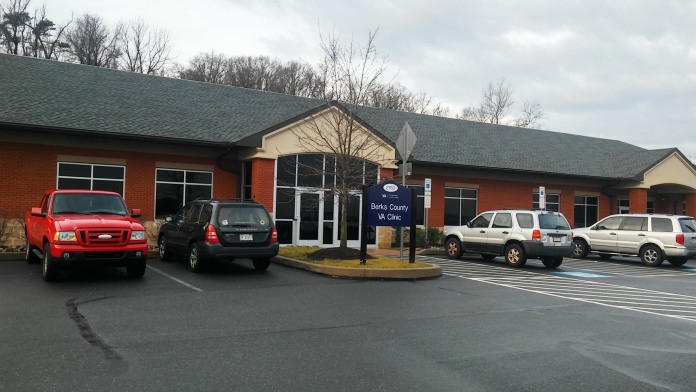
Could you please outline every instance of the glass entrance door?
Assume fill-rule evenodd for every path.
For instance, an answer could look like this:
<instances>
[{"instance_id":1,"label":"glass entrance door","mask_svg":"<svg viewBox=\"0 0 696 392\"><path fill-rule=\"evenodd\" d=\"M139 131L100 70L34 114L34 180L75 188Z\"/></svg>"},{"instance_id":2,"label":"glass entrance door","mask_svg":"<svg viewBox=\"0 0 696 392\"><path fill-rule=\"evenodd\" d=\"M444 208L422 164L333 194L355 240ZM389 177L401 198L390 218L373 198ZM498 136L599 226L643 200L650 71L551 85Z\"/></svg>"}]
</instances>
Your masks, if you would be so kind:
<instances>
[{"instance_id":1,"label":"glass entrance door","mask_svg":"<svg viewBox=\"0 0 696 392\"><path fill-rule=\"evenodd\" d=\"M323 203L319 192L306 192L298 191L296 195L296 206L295 210L297 214L295 222L297 226L295 231L297 234L297 239L296 244L300 246L321 246L322 240L322 230L319 229L322 227L321 211L323 210Z\"/></svg>"},{"instance_id":2,"label":"glass entrance door","mask_svg":"<svg viewBox=\"0 0 696 392\"><path fill-rule=\"evenodd\" d=\"M362 195L356 194L350 197L347 210L347 247L360 247L360 227L361 215L360 210ZM335 243L340 245L340 231L342 215L341 213L342 207L340 204L338 207L338 229L336 234Z\"/></svg>"}]
</instances>

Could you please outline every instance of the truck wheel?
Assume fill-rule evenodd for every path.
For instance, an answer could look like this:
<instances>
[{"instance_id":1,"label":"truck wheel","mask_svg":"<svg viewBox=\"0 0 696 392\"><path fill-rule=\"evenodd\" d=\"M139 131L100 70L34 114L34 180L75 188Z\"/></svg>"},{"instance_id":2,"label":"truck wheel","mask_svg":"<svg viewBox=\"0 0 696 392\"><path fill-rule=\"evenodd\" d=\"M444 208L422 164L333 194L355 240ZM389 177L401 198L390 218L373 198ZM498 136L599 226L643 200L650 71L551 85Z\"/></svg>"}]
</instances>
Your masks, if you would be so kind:
<instances>
[{"instance_id":1,"label":"truck wheel","mask_svg":"<svg viewBox=\"0 0 696 392\"><path fill-rule=\"evenodd\" d=\"M640 256L643 263L647 266L656 267L662 264L663 260L663 256L662 252L660 248L654 245L645 245L640 251Z\"/></svg>"},{"instance_id":2,"label":"truck wheel","mask_svg":"<svg viewBox=\"0 0 696 392\"><path fill-rule=\"evenodd\" d=\"M40 262L41 261L36 255L33 251L33 248L30 243L27 236L25 247L25 259L28 264L36 264Z\"/></svg>"},{"instance_id":3,"label":"truck wheel","mask_svg":"<svg viewBox=\"0 0 696 392\"><path fill-rule=\"evenodd\" d=\"M550 257L546 258L546 257L541 259L542 263L548 268L555 268L559 267L562 263L563 259L563 257Z\"/></svg>"},{"instance_id":4,"label":"truck wheel","mask_svg":"<svg viewBox=\"0 0 696 392\"><path fill-rule=\"evenodd\" d=\"M688 260L688 258L684 257L676 257L668 259L670 260L667 261L674 266L681 266L685 264Z\"/></svg>"},{"instance_id":5,"label":"truck wheel","mask_svg":"<svg viewBox=\"0 0 696 392\"><path fill-rule=\"evenodd\" d=\"M126 271L129 278L142 278L146 270L146 264L145 260L138 260L129 262L126 266Z\"/></svg>"},{"instance_id":6,"label":"truck wheel","mask_svg":"<svg viewBox=\"0 0 696 392\"><path fill-rule=\"evenodd\" d=\"M447 239L445 246L448 258L452 259L456 259L460 258L463 252L459 239L455 237L452 237Z\"/></svg>"},{"instance_id":7,"label":"truck wheel","mask_svg":"<svg viewBox=\"0 0 696 392\"><path fill-rule=\"evenodd\" d=\"M190 245L188 258L190 270L196 273L201 272L203 268L203 260L201 260L198 244L194 242Z\"/></svg>"},{"instance_id":8,"label":"truck wheel","mask_svg":"<svg viewBox=\"0 0 696 392\"><path fill-rule=\"evenodd\" d=\"M171 250L170 251L166 244L166 240L165 236L161 236L158 242L159 257L161 261L170 261L172 257Z\"/></svg>"},{"instance_id":9,"label":"truck wheel","mask_svg":"<svg viewBox=\"0 0 696 392\"><path fill-rule=\"evenodd\" d=\"M507 264L513 267L523 267L526 263L526 257L525 253L523 249L520 245L514 243L509 245L505 249L505 260Z\"/></svg>"},{"instance_id":10,"label":"truck wheel","mask_svg":"<svg viewBox=\"0 0 696 392\"><path fill-rule=\"evenodd\" d=\"M580 239L574 239L573 242L574 247L573 250L573 256L576 258L581 259L586 257L589 251L589 248L587 244L584 240Z\"/></svg>"},{"instance_id":11,"label":"truck wheel","mask_svg":"<svg viewBox=\"0 0 696 392\"><path fill-rule=\"evenodd\" d=\"M44 245L43 256L42 275L44 280L48 282L56 280L60 272L60 271L50 253L50 245L48 242Z\"/></svg>"},{"instance_id":12,"label":"truck wheel","mask_svg":"<svg viewBox=\"0 0 696 392\"><path fill-rule=\"evenodd\" d=\"M263 271L267 270L270 265L270 258L258 258L252 260L254 266L257 271Z\"/></svg>"}]
</instances>

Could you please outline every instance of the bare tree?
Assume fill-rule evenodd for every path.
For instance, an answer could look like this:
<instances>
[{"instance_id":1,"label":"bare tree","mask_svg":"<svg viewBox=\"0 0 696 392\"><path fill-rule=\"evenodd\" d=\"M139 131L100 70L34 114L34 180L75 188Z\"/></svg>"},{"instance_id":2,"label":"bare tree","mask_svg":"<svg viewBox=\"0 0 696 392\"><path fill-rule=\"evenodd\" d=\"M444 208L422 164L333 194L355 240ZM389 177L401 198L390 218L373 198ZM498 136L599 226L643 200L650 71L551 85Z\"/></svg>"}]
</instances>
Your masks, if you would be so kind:
<instances>
[{"instance_id":1,"label":"bare tree","mask_svg":"<svg viewBox=\"0 0 696 392\"><path fill-rule=\"evenodd\" d=\"M22 54L25 41L28 24L31 18L27 10L30 0L12 0L4 7L0 6L0 15L2 18L0 24L0 31L2 38L2 43L6 52L12 54Z\"/></svg>"},{"instance_id":2,"label":"bare tree","mask_svg":"<svg viewBox=\"0 0 696 392\"><path fill-rule=\"evenodd\" d=\"M46 18L46 11L44 5L40 9L36 10L34 16L28 24L30 31L32 45L28 47L29 51L28 55L35 57L41 57L49 59L58 59L63 50L69 48L69 44L62 40L66 30L72 21L61 27L57 27L54 22Z\"/></svg>"},{"instance_id":3,"label":"bare tree","mask_svg":"<svg viewBox=\"0 0 696 392\"><path fill-rule=\"evenodd\" d=\"M68 31L66 37L69 44L71 53L79 63L84 64L110 68L117 68L117 61L121 54L119 44L123 29L122 25L117 25L112 31L106 24L102 18L98 16L85 13L82 17L78 18L74 27Z\"/></svg>"},{"instance_id":4,"label":"bare tree","mask_svg":"<svg viewBox=\"0 0 696 392\"><path fill-rule=\"evenodd\" d=\"M189 62L188 66L178 66L177 73L179 78L220 84L224 84L228 70L228 59L222 54L217 54L213 51L208 53L200 53L194 56Z\"/></svg>"},{"instance_id":5,"label":"bare tree","mask_svg":"<svg viewBox=\"0 0 696 392\"><path fill-rule=\"evenodd\" d=\"M505 78L500 78L495 83L491 82L487 87L482 90L482 100L478 106L468 107L463 108L461 112L457 117L461 119L505 125L512 125L520 127L526 127L540 125L540 121L546 118L539 103L526 101L521 115L510 118L508 116L512 107L515 103L513 99L514 86L506 81Z\"/></svg>"},{"instance_id":6,"label":"bare tree","mask_svg":"<svg viewBox=\"0 0 696 392\"><path fill-rule=\"evenodd\" d=\"M385 144L363 128L357 121L360 106L379 83L380 79L386 71L386 59L378 56L375 44L376 32L369 32L366 45L362 47L355 47L352 41L348 46L342 46L337 36L333 34L327 37L320 36L324 56L320 68L324 82L321 92L324 99L331 102L325 111L316 115L293 131L299 146L309 152L324 151L335 159L330 166L321 168L310 166L307 170L315 170L320 174L335 177L335 184L325 184L323 191L338 198L341 212L340 237L340 248L347 249L347 213L350 200L361 187L364 180L362 165L366 161L378 164L384 162L388 158L380 154Z\"/></svg>"},{"instance_id":7,"label":"bare tree","mask_svg":"<svg viewBox=\"0 0 696 392\"><path fill-rule=\"evenodd\" d=\"M121 38L120 50L121 54L122 65L125 70L146 74L159 74L166 66L171 59L170 52L171 54L170 34L164 30L152 29L141 19L128 23L124 28Z\"/></svg>"}]
</instances>

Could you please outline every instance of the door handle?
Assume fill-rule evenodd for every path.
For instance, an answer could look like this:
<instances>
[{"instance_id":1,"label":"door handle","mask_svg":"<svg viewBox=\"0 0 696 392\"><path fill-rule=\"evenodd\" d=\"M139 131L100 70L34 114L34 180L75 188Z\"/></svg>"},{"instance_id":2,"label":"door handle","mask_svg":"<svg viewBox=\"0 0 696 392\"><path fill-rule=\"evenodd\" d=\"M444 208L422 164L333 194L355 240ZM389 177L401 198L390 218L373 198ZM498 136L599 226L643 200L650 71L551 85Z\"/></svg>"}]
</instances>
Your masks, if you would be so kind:
<instances>
[{"instance_id":1,"label":"door handle","mask_svg":"<svg viewBox=\"0 0 696 392\"><path fill-rule=\"evenodd\" d=\"M509 232L508 231L504 231L501 233L505 234L509 234Z\"/></svg>"},{"instance_id":2,"label":"door handle","mask_svg":"<svg viewBox=\"0 0 696 392\"><path fill-rule=\"evenodd\" d=\"M481 230L480 233L485 233L486 231L485 230Z\"/></svg>"},{"instance_id":3,"label":"door handle","mask_svg":"<svg viewBox=\"0 0 696 392\"><path fill-rule=\"evenodd\" d=\"M641 233L639 233L638 236L645 236L645 234Z\"/></svg>"},{"instance_id":4,"label":"door handle","mask_svg":"<svg viewBox=\"0 0 696 392\"><path fill-rule=\"evenodd\" d=\"M608 234L612 235L616 235L616 233L612 232Z\"/></svg>"}]
</instances>

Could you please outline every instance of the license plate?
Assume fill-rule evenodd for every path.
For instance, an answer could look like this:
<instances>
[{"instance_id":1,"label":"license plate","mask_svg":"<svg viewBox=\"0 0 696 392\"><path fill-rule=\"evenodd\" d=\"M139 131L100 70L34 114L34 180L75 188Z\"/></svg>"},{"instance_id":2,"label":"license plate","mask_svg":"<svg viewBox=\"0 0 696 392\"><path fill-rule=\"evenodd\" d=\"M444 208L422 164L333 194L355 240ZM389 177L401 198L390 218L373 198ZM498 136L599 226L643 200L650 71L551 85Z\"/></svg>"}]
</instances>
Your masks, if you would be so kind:
<instances>
[{"instance_id":1,"label":"license plate","mask_svg":"<svg viewBox=\"0 0 696 392\"><path fill-rule=\"evenodd\" d=\"M561 242L561 238L559 237L552 237L553 242Z\"/></svg>"},{"instance_id":2,"label":"license plate","mask_svg":"<svg viewBox=\"0 0 696 392\"><path fill-rule=\"evenodd\" d=\"M252 241L253 239L253 234L240 234L240 240L243 241Z\"/></svg>"}]
</instances>

